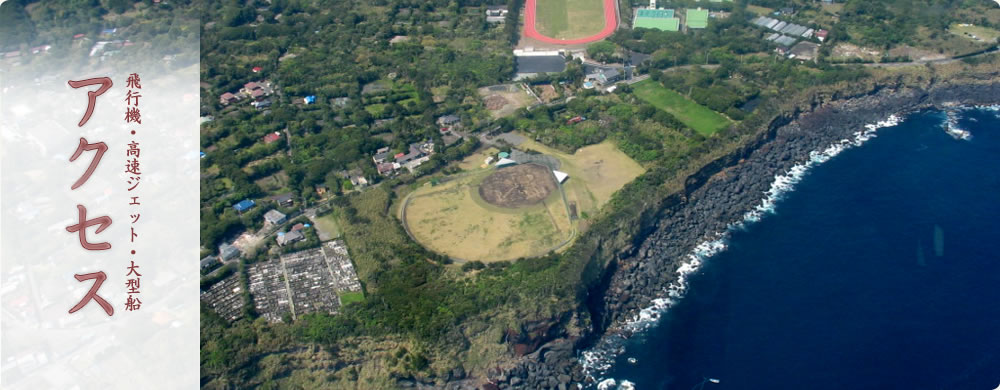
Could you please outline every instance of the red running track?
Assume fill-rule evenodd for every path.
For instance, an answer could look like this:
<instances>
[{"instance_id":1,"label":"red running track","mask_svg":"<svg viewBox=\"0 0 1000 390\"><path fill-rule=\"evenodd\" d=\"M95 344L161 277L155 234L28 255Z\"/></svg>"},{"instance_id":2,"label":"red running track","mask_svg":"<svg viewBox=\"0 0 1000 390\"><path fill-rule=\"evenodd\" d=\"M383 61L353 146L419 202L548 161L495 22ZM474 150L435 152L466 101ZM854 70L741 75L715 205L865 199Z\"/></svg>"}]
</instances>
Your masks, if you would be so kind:
<instances>
[{"instance_id":1,"label":"red running track","mask_svg":"<svg viewBox=\"0 0 1000 390\"><path fill-rule=\"evenodd\" d=\"M565 45L584 44L600 40L612 35L617 27L617 19L615 3L616 0L603 0L605 21L603 30L593 36L577 39L571 39L567 40L548 37L541 34L537 31L535 26L536 14L536 4L537 0L526 0L524 36L548 43Z\"/></svg>"}]
</instances>

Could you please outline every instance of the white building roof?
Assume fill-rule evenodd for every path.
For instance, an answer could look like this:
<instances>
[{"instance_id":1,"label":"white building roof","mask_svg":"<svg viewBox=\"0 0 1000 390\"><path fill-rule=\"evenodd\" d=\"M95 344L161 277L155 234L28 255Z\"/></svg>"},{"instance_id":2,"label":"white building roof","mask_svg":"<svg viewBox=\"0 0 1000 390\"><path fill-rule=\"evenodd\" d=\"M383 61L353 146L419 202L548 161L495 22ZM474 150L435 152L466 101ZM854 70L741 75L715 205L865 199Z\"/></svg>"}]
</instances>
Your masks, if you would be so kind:
<instances>
[{"instance_id":1,"label":"white building roof","mask_svg":"<svg viewBox=\"0 0 1000 390\"><path fill-rule=\"evenodd\" d=\"M514 160L513 160L506 158L501 158L496 164L496 166L503 166L515 164L518 163Z\"/></svg>"},{"instance_id":2,"label":"white building roof","mask_svg":"<svg viewBox=\"0 0 1000 390\"><path fill-rule=\"evenodd\" d=\"M553 170L553 173L559 183L563 183L569 176L567 173L555 170Z\"/></svg>"}]
</instances>

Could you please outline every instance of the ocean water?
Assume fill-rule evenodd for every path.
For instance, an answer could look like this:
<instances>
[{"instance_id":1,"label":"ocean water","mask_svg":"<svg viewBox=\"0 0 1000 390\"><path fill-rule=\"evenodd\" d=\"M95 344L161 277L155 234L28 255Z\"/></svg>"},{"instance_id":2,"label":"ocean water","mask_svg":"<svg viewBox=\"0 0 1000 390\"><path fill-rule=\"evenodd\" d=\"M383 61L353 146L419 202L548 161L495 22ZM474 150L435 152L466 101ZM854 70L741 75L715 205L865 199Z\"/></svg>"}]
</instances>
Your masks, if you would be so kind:
<instances>
[{"instance_id":1,"label":"ocean water","mask_svg":"<svg viewBox=\"0 0 1000 390\"><path fill-rule=\"evenodd\" d=\"M698 269L687 276L683 296L674 298L648 328L626 341L610 366L595 375L599 381L613 378L618 387L644 389L994 389L1000 385L1000 120L995 110L969 109L950 113L931 111L910 114L898 124L877 130L877 135L860 146L829 153L794 175L794 190L772 197L773 205L765 201L762 214L747 216L753 222L724 234L725 249L702 260ZM951 130L966 129L972 137L963 141L946 132L950 120ZM609 379L602 387L615 388Z\"/></svg>"}]
</instances>

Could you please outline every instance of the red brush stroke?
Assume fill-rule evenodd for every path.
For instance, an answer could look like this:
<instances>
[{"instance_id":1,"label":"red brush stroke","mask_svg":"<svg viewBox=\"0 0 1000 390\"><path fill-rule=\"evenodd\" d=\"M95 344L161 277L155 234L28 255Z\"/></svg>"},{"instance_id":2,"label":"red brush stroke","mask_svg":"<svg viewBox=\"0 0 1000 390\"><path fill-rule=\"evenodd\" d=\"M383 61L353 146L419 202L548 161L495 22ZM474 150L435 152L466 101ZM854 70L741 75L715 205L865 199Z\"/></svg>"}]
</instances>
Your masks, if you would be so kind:
<instances>
[{"instance_id":1,"label":"red brush stroke","mask_svg":"<svg viewBox=\"0 0 1000 390\"><path fill-rule=\"evenodd\" d=\"M605 22L603 30L593 36L577 39L571 39L567 40L548 37L541 34L537 31L535 26L536 16L536 4L537 0L527 0L525 12L525 21L524 36L544 42L554 44L570 45L590 43L603 39L613 34L617 26L617 18L615 6L615 0L603 0L604 4L604 10Z\"/></svg>"}]
</instances>

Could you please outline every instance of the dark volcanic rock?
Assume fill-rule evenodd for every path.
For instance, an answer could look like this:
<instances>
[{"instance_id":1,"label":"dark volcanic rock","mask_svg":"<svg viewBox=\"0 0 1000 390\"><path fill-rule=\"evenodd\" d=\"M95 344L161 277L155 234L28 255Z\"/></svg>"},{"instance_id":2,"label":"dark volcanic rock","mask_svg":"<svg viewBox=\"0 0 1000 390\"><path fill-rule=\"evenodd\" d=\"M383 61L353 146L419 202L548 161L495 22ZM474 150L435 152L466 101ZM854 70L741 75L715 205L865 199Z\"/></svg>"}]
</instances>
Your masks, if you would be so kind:
<instances>
[{"instance_id":1,"label":"dark volcanic rock","mask_svg":"<svg viewBox=\"0 0 1000 390\"><path fill-rule=\"evenodd\" d=\"M684 192L665 198L656 214L658 219L649 221L632 245L626 245L607 265L602 283L590 292L589 305L592 334L572 337L563 334L563 326L552 323L531 324L508 333L513 352L519 357L514 366L503 371L506 382L484 385L483 388L521 388L526 389L575 388L575 384L592 384L592 378L586 378L577 360L576 349L588 347L609 329L627 337L625 333L614 326L635 315L640 309L650 306L653 299L663 296L664 289L676 280L678 268L697 244L742 218L743 214L759 203L775 176L808 159L810 151L822 149L863 129L864 125L882 120L892 113L904 113L948 103L969 104L993 104L1000 101L1000 82L971 85L939 85L928 90L912 89L893 90L879 89L868 95L824 103L814 103L811 111L804 113L795 112L775 118L759 138L733 153L718 159L686 179ZM500 377L500 372L491 372L490 378Z\"/></svg>"},{"instance_id":2,"label":"dark volcanic rock","mask_svg":"<svg viewBox=\"0 0 1000 390\"><path fill-rule=\"evenodd\" d=\"M850 138L867 124L885 119L889 114L909 112L949 102L965 104L989 104L1000 100L1000 84L978 85L935 88L930 91L911 89L900 91L882 90L874 94L828 104L796 117L778 117L763 139L734 155L723 157L720 164L712 164L689 178L684 200L663 211L655 229L647 236L633 256L622 257L605 290L596 292L600 298L598 307L592 307L592 318L598 325L597 332L633 316L642 308L650 306L652 299L662 296L665 287L676 280L676 270L696 245L717 232L725 231L727 225L741 219L743 214L759 203L775 176L808 159L811 151L822 149L842 139ZM636 270L655 270L651 272L636 272Z\"/></svg>"}]
</instances>

